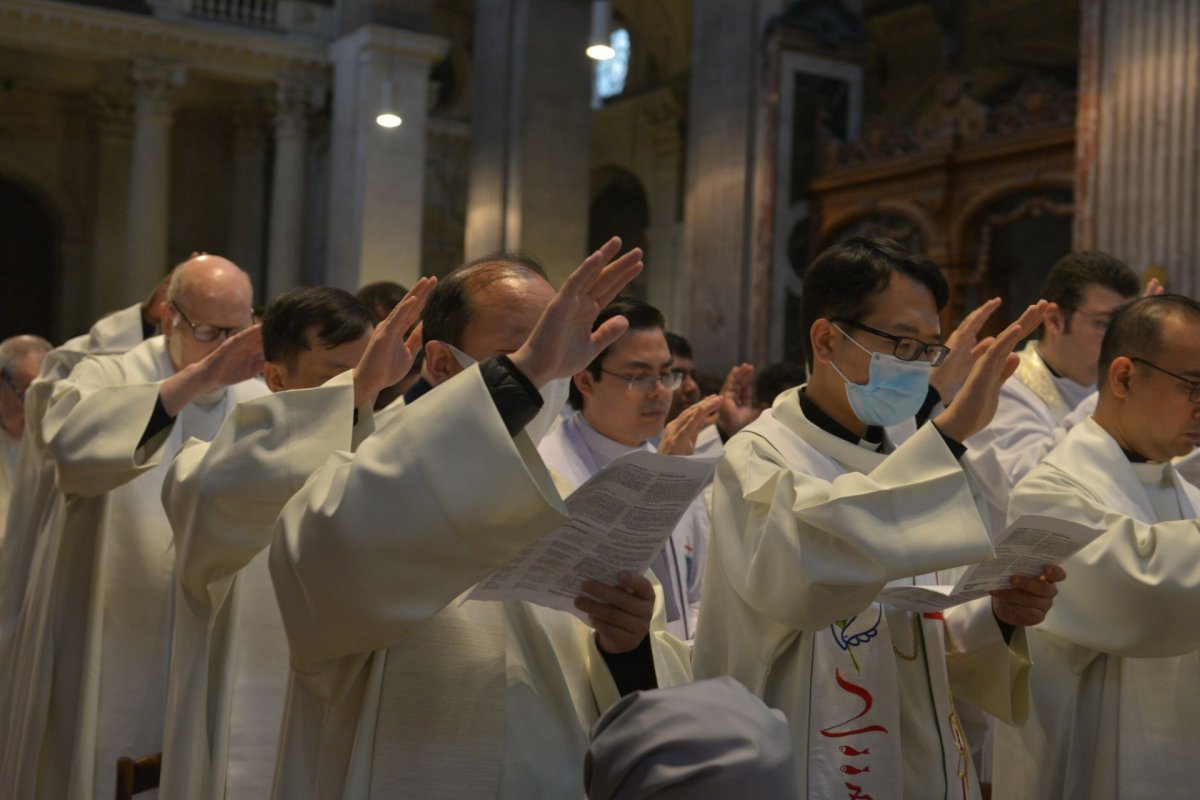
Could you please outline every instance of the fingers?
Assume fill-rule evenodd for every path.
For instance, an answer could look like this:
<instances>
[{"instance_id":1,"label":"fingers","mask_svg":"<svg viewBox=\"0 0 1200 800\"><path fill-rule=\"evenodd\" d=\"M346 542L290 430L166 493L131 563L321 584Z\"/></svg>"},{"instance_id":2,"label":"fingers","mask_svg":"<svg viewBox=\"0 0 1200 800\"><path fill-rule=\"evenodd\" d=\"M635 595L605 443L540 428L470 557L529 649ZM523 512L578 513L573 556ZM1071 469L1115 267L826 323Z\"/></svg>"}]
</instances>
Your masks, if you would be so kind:
<instances>
[{"instance_id":1,"label":"fingers","mask_svg":"<svg viewBox=\"0 0 1200 800\"><path fill-rule=\"evenodd\" d=\"M1035 576L1011 576L1010 585L1019 592L1043 598L1053 598L1058 593L1056 582L1043 579L1042 575ZM1012 590L1001 590L1007 592Z\"/></svg>"},{"instance_id":2,"label":"fingers","mask_svg":"<svg viewBox=\"0 0 1200 800\"><path fill-rule=\"evenodd\" d=\"M709 423L709 417L718 412L721 404L721 395L709 395L681 413L680 417L692 412L685 425L689 434L693 437L704 427Z\"/></svg>"},{"instance_id":3,"label":"fingers","mask_svg":"<svg viewBox=\"0 0 1200 800\"><path fill-rule=\"evenodd\" d=\"M1067 574L1064 568L1059 565L1045 565L1040 579L1049 582L1054 583L1061 582L1066 579Z\"/></svg>"},{"instance_id":4,"label":"fingers","mask_svg":"<svg viewBox=\"0 0 1200 800\"><path fill-rule=\"evenodd\" d=\"M418 319L431 291L437 283L436 277L423 277L416 284L394 308L382 324L397 324L402 330L406 330Z\"/></svg>"},{"instance_id":5,"label":"fingers","mask_svg":"<svg viewBox=\"0 0 1200 800\"><path fill-rule=\"evenodd\" d=\"M1023 339L1031 333L1040 325L1048 304L1044 299L1037 303L1029 306L1018 319L1007 328L993 341L984 357L992 362L1001 362L1016 346Z\"/></svg>"},{"instance_id":6,"label":"fingers","mask_svg":"<svg viewBox=\"0 0 1200 800\"><path fill-rule=\"evenodd\" d=\"M960 324L955 332L956 336L961 330L964 336L974 337L986 322L1001 305L1001 298L996 297L988 300L970 313Z\"/></svg>"},{"instance_id":7,"label":"fingers","mask_svg":"<svg viewBox=\"0 0 1200 800\"><path fill-rule=\"evenodd\" d=\"M642 576L623 573L618 577L619 585L614 586L591 580L583 582L581 589L584 593L575 599L575 607L590 616L595 622L604 623L629 634L644 634L648 629L654 606L654 592L652 584Z\"/></svg>"},{"instance_id":8,"label":"fingers","mask_svg":"<svg viewBox=\"0 0 1200 800\"><path fill-rule=\"evenodd\" d=\"M620 249L621 241L619 237L612 237L609 241L585 259L578 268L567 277L560 290L560 294L586 294L595 281L596 276Z\"/></svg>"},{"instance_id":9,"label":"fingers","mask_svg":"<svg viewBox=\"0 0 1200 800\"><path fill-rule=\"evenodd\" d=\"M641 272L644 266L641 259L643 254L642 249L634 248L604 268L599 274L594 285L588 293L600 307L605 306L623 290L629 282Z\"/></svg>"},{"instance_id":10,"label":"fingers","mask_svg":"<svg viewBox=\"0 0 1200 800\"><path fill-rule=\"evenodd\" d=\"M590 340L593 354L598 353L614 342L627 330L629 325L628 321L624 316L618 315L607 320L591 333Z\"/></svg>"}]
</instances>

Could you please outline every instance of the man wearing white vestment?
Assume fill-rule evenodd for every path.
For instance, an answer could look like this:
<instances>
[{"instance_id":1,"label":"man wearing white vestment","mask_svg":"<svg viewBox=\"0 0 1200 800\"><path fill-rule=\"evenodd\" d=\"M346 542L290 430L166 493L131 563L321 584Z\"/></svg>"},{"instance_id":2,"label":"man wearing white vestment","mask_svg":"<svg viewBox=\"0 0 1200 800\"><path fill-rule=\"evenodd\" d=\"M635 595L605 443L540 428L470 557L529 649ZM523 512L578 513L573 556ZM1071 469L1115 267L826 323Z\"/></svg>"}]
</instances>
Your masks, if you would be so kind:
<instances>
[{"instance_id":1,"label":"man wearing white vestment","mask_svg":"<svg viewBox=\"0 0 1200 800\"><path fill-rule=\"evenodd\" d=\"M375 318L370 309L345 290L327 287L293 289L272 301L263 318L264 379L273 394L238 405L212 441L189 440L173 461L163 485L163 502L174 531L176 593L160 793L174 800L269 797L288 676L287 645L267 566L267 548L273 523L287 500L334 451L351 450L374 429L372 407L376 393L406 375L412 357L404 346L404 331L415 322L434 278L421 279L410 298L392 308L372 337Z\"/></svg>"},{"instance_id":2,"label":"man wearing white vestment","mask_svg":"<svg viewBox=\"0 0 1200 800\"><path fill-rule=\"evenodd\" d=\"M144 756L161 750L171 615L173 557L170 528L158 497L167 465L186 437L211 438L228 412L239 402L266 393L260 382L249 380L261 367L261 339L257 327L252 327L249 277L229 261L215 256L197 256L175 269L160 315L167 323L163 337L151 338L121 356L89 357L56 386L43 419L45 441L56 465L58 486L67 499L58 527L43 533L54 540L40 550L26 614L38 621L30 669L41 681L31 682L28 696L15 697L12 717L20 724L9 733L0 793L19 798L101 798L111 794L118 756Z\"/></svg>"},{"instance_id":3,"label":"man wearing white vestment","mask_svg":"<svg viewBox=\"0 0 1200 800\"><path fill-rule=\"evenodd\" d=\"M0 687L0 776L9 732L20 726L9 718L11 697L24 697L29 693L28 682L42 679L36 671L23 668L18 660L17 645L24 630L32 640L37 627L31 618L22 615L32 565L39 562L35 548L46 545L54 537L38 535L57 526L66 501L57 488L54 461L46 446L42 430L43 413L56 383L63 378L88 354L116 354L125 352L145 339L147 326L144 319L145 304L136 304L106 316L95 323L88 333L74 338L49 352L43 360L40 372L23 396L24 428L15 472L19 479L7 511L6 534L0 550L0 674L9 677Z\"/></svg>"},{"instance_id":4,"label":"man wearing white vestment","mask_svg":"<svg viewBox=\"0 0 1200 800\"><path fill-rule=\"evenodd\" d=\"M969 750L953 709L953 695L967 696L1005 719L1021 720L1028 663L1021 626L1038 622L1049 605L1061 571L1048 567L1044 576L1017 580L1012 588L937 615L913 613L873 602L885 584L937 583L937 572L989 558L993 548L970 481L959 462L963 440L989 420L1003 379L1016 366L1010 350L1038 323L1044 306L1032 306L1002 335L973 349L974 363L950 406L896 447L883 429L911 420L927 401L931 367L946 358L938 317L949 290L936 266L909 255L889 240L851 239L824 252L806 271L804 307L811 378L805 386L783 392L767 412L729 441L715 480L712 535L694 661L697 679L728 673L789 718L799 784L809 797L979 797Z\"/></svg>"},{"instance_id":5,"label":"man wearing white vestment","mask_svg":"<svg viewBox=\"0 0 1200 800\"><path fill-rule=\"evenodd\" d=\"M0 343L0 550L4 545L9 500L18 474L18 454L25 427L25 396L32 382L37 377L46 354L53 348L48 341L36 336L22 335L9 338Z\"/></svg>"},{"instance_id":6,"label":"man wearing white vestment","mask_svg":"<svg viewBox=\"0 0 1200 800\"><path fill-rule=\"evenodd\" d=\"M460 602L461 595L565 520L561 498L524 428L543 404L538 390L572 375L621 334L626 322L616 317L592 332L594 317L641 268L637 249L609 264L621 244L616 238L586 260L556 295L534 270L501 258L456 272L439 283L424 310L426 370L435 387L388 420L351 456L330 460L287 505L277 523L269 562L288 637L293 674L274 796L278 797L567 798L583 796L582 767L589 727L621 692L688 679L687 657L649 630L656 602L651 582L640 576L622 575L620 588L586 583L576 605L595 631L571 614L522 602ZM463 369L459 360L477 357L480 364Z\"/></svg>"},{"instance_id":7,"label":"man wearing white vestment","mask_svg":"<svg viewBox=\"0 0 1200 800\"><path fill-rule=\"evenodd\" d=\"M1072 429L1055 449L1014 488L1009 515L1038 514L1079 522L1104 532L1063 564L1069 574L1043 624L1030 633L1032 706L1029 722L1021 731L997 725L995 798L1141 798L1193 796L1200 776L1200 680L1200 489L1180 479L1171 462L1200 445L1200 303L1175 294L1141 298L1117 311L1104 338L1098 365L1101 380L1096 413Z\"/></svg>"},{"instance_id":8,"label":"man wearing white vestment","mask_svg":"<svg viewBox=\"0 0 1200 800\"><path fill-rule=\"evenodd\" d=\"M621 455L640 449L675 455L690 455L695 451L697 437L722 400L715 395L688 406L664 427L674 392L683 377L673 370L673 356L663 335L664 320L659 309L632 297L616 299L597 316L597 325L619 314L629 322L629 330L574 378L569 399L576 410L542 440L537 449L550 470L578 487ZM701 578L709 536L710 518L702 496L695 498L651 566L662 587L668 631L683 641L693 640L700 600Z\"/></svg>"},{"instance_id":9,"label":"man wearing white vestment","mask_svg":"<svg viewBox=\"0 0 1200 800\"><path fill-rule=\"evenodd\" d=\"M990 424L968 441L967 461L979 479L991 504L1001 519L1007 510L1010 489L1054 447L1075 424L1088 417L1094 407L1100 345L1109 320L1117 308L1138 296L1139 281L1133 271L1119 259L1102 252L1086 252L1066 254L1049 271L1040 296L1049 303L1041 329L1019 354L1022 361L1002 388L996 414ZM1158 291L1157 284L1147 291Z\"/></svg>"}]
</instances>

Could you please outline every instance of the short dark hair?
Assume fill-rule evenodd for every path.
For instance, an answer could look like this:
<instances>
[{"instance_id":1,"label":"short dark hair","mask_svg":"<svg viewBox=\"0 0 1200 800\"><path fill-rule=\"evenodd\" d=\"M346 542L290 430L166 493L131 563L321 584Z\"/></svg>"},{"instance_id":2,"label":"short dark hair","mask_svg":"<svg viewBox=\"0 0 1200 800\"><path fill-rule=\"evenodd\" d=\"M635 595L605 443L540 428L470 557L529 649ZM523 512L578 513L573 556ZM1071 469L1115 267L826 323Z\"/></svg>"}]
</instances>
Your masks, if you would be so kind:
<instances>
[{"instance_id":1,"label":"short dark hair","mask_svg":"<svg viewBox=\"0 0 1200 800\"><path fill-rule=\"evenodd\" d=\"M819 319L841 318L857 321L868 312L872 299L885 290L894 274L901 274L930 289L939 313L949 300L949 287L940 270L931 261L911 254L895 241L884 238L853 237L830 247L821 253L806 271L801 298L801 318L804 337L803 345L807 363L812 367L813 357L810 334L813 324Z\"/></svg>"},{"instance_id":2,"label":"short dark hair","mask_svg":"<svg viewBox=\"0 0 1200 800\"><path fill-rule=\"evenodd\" d=\"M423 344L433 341L439 341L461 348L463 335L473 316L472 296L480 290L493 283L514 276L526 277L534 275L543 279L547 278L544 268L530 256L504 251L473 260L456 269L438 283L430 293L422 314L423 328Z\"/></svg>"},{"instance_id":3,"label":"short dark hair","mask_svg":"<svg viewBox=\"0 0 1200 800\"><path fill-rule=\"evenodd\" d=\"M1098 382L1102 387L1109 369L1116 358L1121 356L1152 359L1163 346L1162 331L1162 320L1174 314L1182 314L1200 323L1200 303L1189 297L1176 294L1164 294L1135 300L1119 308L1113 315L1102 341L1098 369Z\"/></svg>"},{"instance_id":4,"label":"short dark hair","mask_svg":"<svg viewBox=\"0 0 1200 800\"><path fill-rule=\"evenodd\" d=\"M679 334L668 331L664 331L664 335L666 339L668 347L672 355L677 358L682 357L682 358L693 359L693 352L691 344L686 338Z\"/></svg>"},{"instance_id":5,"label":"short dark hair","mask_svg":"<svg viewBox=\"0 0 1200 800\"><path fill-rule=\"evenodd\" d=\"M806 382L806 374L803 365L788 361L771 364L758 373L755 380L756 396L760 405L771 406L778 395L790 388L802 385Z\"/></svg>"},{"instance_id":6,"label":"short dark hair","mask_svg":"<svg viewBox=\"0 0 1200 800\"><path fill-rule=\"evenodd\" d=\"M616 316L624 316L629 322L628 331L657 329L661 330L665 329L665 318L659 309L633 296L618 296L600 311L592 327L593 331L597 329L606 321ZM601 377L603 362L615 345L609 345L596 356L586 368L597 380ZM570 385L568 401L574 409L583 409L583 397L572 380Z\"/></svg>"},{"instance_id":7,"label":"short dark hair","mask_svg":"<svg viewBox=\"0 0 1200 800\"><path fill-rule=\"evenodd\" d=\"M301 351L311 350L310 332L326 348L332 348L356 340L369 332L375 323L375 318L370 309L348 291L332 287L300 287L285 292L274 300L265 311L262 324L263 352L266 361L284 365L293 370Z\"/></svg>"},{"instance_id":8,"label":"short dark hair","mask_svg":"<svg viewBox=\"0 0 1200 800\"><path fill-rule=\"evenodd\" d=\"M1064 312L1064 331L1069 332L1073 312L1078 308L1089 285L1097 285L1110 290L1123 297L1135 297L1140 291L1140 282L1137 276L1125 262L1107 253L1096 251L1085 251L1065 255L1052 266L1042 287L1040 297L1059 306ZM1044 329L1040 327L1034 337L1040 338Z\"/></svg>"},{"instance_id":9,"label":"short dark hair","mask_svg":"<svg viewBox=\"0 0 1200 800\"><path fill-rule=\"evenodd\" d=\"M408 292L407 288L400 284L393 281L379 281L363 285L356 294L357 298L372 311L376 318L380 321L389 314Z\"/></svg>"}]
</instances>

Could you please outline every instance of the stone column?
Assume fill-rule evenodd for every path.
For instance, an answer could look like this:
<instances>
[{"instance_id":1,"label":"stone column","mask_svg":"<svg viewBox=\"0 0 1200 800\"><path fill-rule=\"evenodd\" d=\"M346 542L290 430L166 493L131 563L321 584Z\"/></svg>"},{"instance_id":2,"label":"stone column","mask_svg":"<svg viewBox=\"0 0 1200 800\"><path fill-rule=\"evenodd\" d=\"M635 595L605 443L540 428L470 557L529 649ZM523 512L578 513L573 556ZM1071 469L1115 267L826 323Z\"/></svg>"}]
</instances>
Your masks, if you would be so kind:
<instances>
[{"instance_id":1,"label":"stone column","mask_svg":"<svg viewBox=\"0 0 1200 800\"><path fill-rule=\"evenodd\" d=\"M1179 0L1169 3L1146 3L1139 0L1084 0L1081 7L1082 29L1080 105L1077 118L1076 249L1103 249L1125 260L1140 274L1165 274L1169 291L1195 296L1200 292L1200 278L1194 265L1200 260L1200 227L1195 223L1200 209L1200 157L1195 144L1200 128L1200 96L1196 93L1200 62L1200 0Z\"/></svg>"},{"instance_id":2,"label":"stone column","mask_svg":"<svg viewBox=\"0 0 1200 800\"><path fill-rule=\"evenodd\" d=\"M276 88L274 130L275 144L272 185L266 286L263 295L264 302L302 283L304 185L309 99L313 91L310 86L281 79Z\"/></svg>"},{"instance_id":3,"label":"stone column","mask_svg":"<svg viewBox=\"0 0 1200 800\"><path fill-rule=\"evenodd\" d=\"M91 95L97 134L95 213L92 243L92 281L86 312L90 320L98 319L107 312L130 305L135 299L123 285L123 268L126 251L126 210L128 201L132 140L132 102L127 86L105 86Z\"/></svg>"},{"instance_id":4,"label":"stone column","mask_svg":"<svg viewBox=\"0 0 1200 800\"><path fill-rule=\"evenodd\" d=\"M127 250L123 291L135 297L142 297L148 293L168 269L168 221L170 150L170 131L173 111L172 92L184 82L185 72L181 63L139 57L134 62L135 101L132 163L130 172L126 227Z\"/></svg>"},{"instance_id":5,"label":"stone column","mask_svg":"<svg viewBox=\"0 0 1200 800\"><path fill-rule=\"evenodd\" d=\"M421 245L429 67L446 53L449 42L439 37L368 24L333 44L334 83L331 137L330 194L326 282L352 290L365 283L390 279L409 286L421 276ZM389 86L392 109L404 120L399 127L388 129L375 124Z\"/></svg>"},{"instance_id":6,"label":"stone column","mask_svg":"<svg viewBox=\"0 0 1200 800\"><path fill-rule=\"evenodd\" d=\"M498 249L522 250L539 257L556 284L586 256L590 168L591 108L591 64L585 53L590 23L590 3L579 0L498 0L477 4L474 54L471 170L468 193L465 256L468 260Z\"/></svg>"},{"instance_id":7,"label":"stone column","mask_svg":"<svg viewBox=\"0 0 1200 800\"><path fill-rule=\"evenodd\" d=\"M256 288L256 297L262 300L265 277L263 273L264 221L266 198L265 173L265 136L267 121L260 110L263 104L261 98L250 96L233 109L230 120L232 141L232 172L230 176L229 229L228 257L250 274Z\"/></svg>"},{"instance_id":8,"label":"stone column","mask_svg":"<svg viewBox=\"0 0 1200 800\"><path fill-rule=\"evenodd\" d=\"M683 111L670 93L664 93L663 101L648 109L646 121L653 144L654 168L652 185L650 189L650 213L651 225L647 233L647 245L651 259L647 274L648 300L662 311L673 330L680 315L683 298L680 291L682 267L680 255L681 225L678 216L682 174L685 156L681 131Z\"/></svg>"}]
</instances>

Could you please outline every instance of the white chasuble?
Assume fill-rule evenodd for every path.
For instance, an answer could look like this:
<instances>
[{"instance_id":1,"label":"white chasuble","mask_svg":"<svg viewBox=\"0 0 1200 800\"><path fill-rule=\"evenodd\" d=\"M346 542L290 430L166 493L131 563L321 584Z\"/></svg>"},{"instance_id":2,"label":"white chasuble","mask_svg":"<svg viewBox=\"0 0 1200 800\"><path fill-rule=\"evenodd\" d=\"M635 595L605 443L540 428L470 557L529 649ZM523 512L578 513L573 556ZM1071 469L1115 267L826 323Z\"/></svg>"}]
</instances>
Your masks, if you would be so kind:
<instances>
[{"instance_id":1,"label":"white chasuble","mask_svg":"<svg viewBox=\"0 0 1200 800\"><path fill-rule=\"evenodd\" d=\"M369 403L358 410L356 425L351 371L318 388L282 392L240 404L226 420L212 442L190 440L172 463L162 490L163 503L175 534L176 599L160 792L174 800L252 800L270 795L289 671L286 640L267 565L267 550L274 521L285 503L333 452L351 449L374 428Z\"/></svg>"},{"instance_id":2,"label":"white chasuble","mask_svg":"<svg viewBox=\"0 0 1200 800\"><path fill-rule=\"evenodd\" d=\"M997 726L995 796L999 798L1127 798L1188 796L1200 775L1195 755L1200 749L1200 550L1200 490L1180 478L1170 464L1131 463L1115 441L1096 421L1086 420L1015 488L1009 515L1044 514L1104 529L1103 534L1062 564L1067 575L1043 624L1030 631L1030 649L1035 661L1031 683L1033 701L1029 722L1020 730Z\"/></svg>"},{"instance_id":3,"label":"white chasuble","mask_svg":"<svg viewBox=\"0 0 1200 800\"><path fill-rule=\"evenodd\" d=\"M260 381L248 381L186 406L171 426L138 447L157 400L160 382L174 373L162 337L154 337L121 356L89 357L56 386L44 417L44 438L56 464L58 486L67 499L58 527L47 531L34 563L24 621L33 629L31 646L20 645L18 674L37 675L12 711L20 726L9 733L19 745L6 747L4 777L18 797L106 798L111 795L118 756L139 757L161 751L171 622L173 555L170 527L160 502L161 485L171 458L187 437L212 438L228 410L238 402L267 392Z\"/></svg>"},{"instance_id":4,"label":"white chasuble","mask_svg":"<svg viewBox=\"0 0 1200 800\"><path fill-rule=\"evenodd\" d=\"M0 516L0 528L9 532L0 537L0 674L10 677L0 688L0 766L7 741L7 733L14 725L9 719L12 694L24 697L28 690L22 681L18 681L15 647L28 580L36 549L49 538L40 534L57 527L66 501L56 487L54 461L46 447L42 430L42 418L53 389L87 354L120 354L139 344L143 334L140 306L135 305L99 320L87 334L72 339L47 354L37 379L30 385L25 397L26 426L12 474L19 477L4 515ZM3 774L0 770L0 787L3 783ZM41 676L26 676L39 681Z\"/></svg>"},{"instance_id":5,"label":"white chasuble","mask_svg":"<svg viewBox=\"0 0 1200 800\"><path fill-rule=\"evenodd\" d=\"M271 569L289 642L293 671L275 789L276 798L493 797L582 796L582 761L590 725L618 695L589 628L571 614L518 603L458 603L458 597L566 519L559 493L527 435L509 436L477 368L468 368L388 420L355 453L330 460L282 510L271 547ZM654 654L660 685L672 685L687 676L686 655L654 641Z\"/></svg>"},{"instance_id":6,"label":"white chasuble","mask_svg":"<svg viewBox=\"0 0 1200 800\"><path fill-rule=\"evenodd\" d=\"M806 420L795 388L780 395L773 408L729 441L714 484L713 534L694 660L697 679L730 674L790 719L798 777L808 796L898 796L918 798L979 796L968 748L953 710L952 695L964 695L1007 720L1022 717L1027 660L1021 631L1006 645L986 598L937 615L918 615L872 602L888 583L934 582L936 572L990 558L993 550L969 479L934 427L926 424L888 455L841 439Z\"/></svg>"}]
</instances>

